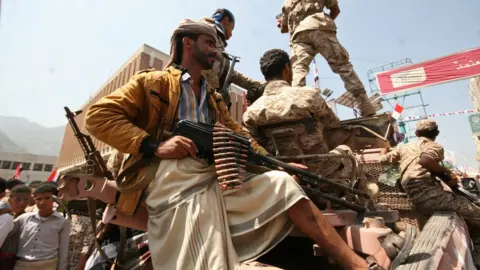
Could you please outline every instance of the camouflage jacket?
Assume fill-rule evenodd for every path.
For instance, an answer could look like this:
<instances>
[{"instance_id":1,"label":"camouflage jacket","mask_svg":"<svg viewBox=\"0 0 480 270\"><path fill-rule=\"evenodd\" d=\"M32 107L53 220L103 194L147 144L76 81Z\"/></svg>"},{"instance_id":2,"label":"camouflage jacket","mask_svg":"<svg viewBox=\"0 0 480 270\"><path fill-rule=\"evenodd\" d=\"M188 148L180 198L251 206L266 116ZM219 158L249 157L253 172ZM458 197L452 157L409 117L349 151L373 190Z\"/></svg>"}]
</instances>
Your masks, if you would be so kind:
<instances>
[{"instance_id":1,"label":"camouflage jacket","mask_svg":"<svg viewBox=\"0 0 480 270\"><path fill-rule=\"evenodd\" d=\"M258 142L266 147L267 151L273 154L287 155L308 154L320 154L327 153L329 150L323 138L323 129L339 126L340 122L338 118L321 96L319 90L305 87L290 87L287 82L278 80L270 82L266 86L264 94L248 108L243 117L244 125ZM295 130L297 140L292 140L292 134L287 134L276 136L271 133L278 132L278 128L287 128ZM277 153L274 144L275 142L277 149L282 149L281 153ZM276 138L274 143L272 137ZM306 123L301 123L304 119Z\"/></svg>"},{"instance_id":2,"label":"camouflage jacket","mask_svg":"<svg viewBox=\"0 0 480 270\"><path fill-rule=\"evenodd\" d=\"M441 145L425 137L420 137L417 141L398 146L388 153L380 157L380 162L383 164L399 164L401 177L401 182L403 187L413 202L420 202L438 195L438 187L440 183L432 177L429 171L420 164L420 154L426 154L435 160L439 162L443 161L444 157L444 151Z\"/></svg>"},{"instance_id":3,"label":"camouflage jacket","mask_svg":"<svg viewBox=\"0 0 480 270\"><path fill-rule=\"evenodd\" d=\"M308 30L325 30L336 31L336 26L333 20L328 15L324 13L324 8L330 8L338 4L338 0L286 0L282 8L281 26L288 29L292 40L293 40L296 34Z\"/></svg>"},{"instance_id":4,"label":"camouflage jacket","mask_svg":"<svg viewBox=\"0 0 480 270\"><path fill-rule=\"evenodd\" d=\"M81 256L87 254L89 247L93 243L94 237L92 230L90 219L89 217L82 216L76 215L72 215L70 239L68 257L68 269L73 270L77 269L77 265Z\"/></svg>"}]
</instances>

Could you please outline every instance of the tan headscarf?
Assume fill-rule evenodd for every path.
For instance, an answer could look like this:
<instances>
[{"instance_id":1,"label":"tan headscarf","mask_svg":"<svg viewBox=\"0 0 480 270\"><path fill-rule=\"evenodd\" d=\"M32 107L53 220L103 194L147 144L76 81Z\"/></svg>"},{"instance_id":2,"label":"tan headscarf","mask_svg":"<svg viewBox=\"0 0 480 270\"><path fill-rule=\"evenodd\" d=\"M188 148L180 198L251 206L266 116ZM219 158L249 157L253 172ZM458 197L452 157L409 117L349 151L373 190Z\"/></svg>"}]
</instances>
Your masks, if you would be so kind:
<instances>
[{"instance_id":1,"label":"tan headscarf","mask_svg":"<svg viewBox=\"0 0 480 270\"><path fill-rule=\"evenodd\" d=\"M182 55L178 55L178 51L176 47L176 42L178 35L185 34L208 35L214 38L217 43L217 33L215 27L204 22L199 21L195 21L188 19L183 19L174 31L171 38L170 58L165 68L167 68L173 64Z\"/></svg>"}]
</instances>

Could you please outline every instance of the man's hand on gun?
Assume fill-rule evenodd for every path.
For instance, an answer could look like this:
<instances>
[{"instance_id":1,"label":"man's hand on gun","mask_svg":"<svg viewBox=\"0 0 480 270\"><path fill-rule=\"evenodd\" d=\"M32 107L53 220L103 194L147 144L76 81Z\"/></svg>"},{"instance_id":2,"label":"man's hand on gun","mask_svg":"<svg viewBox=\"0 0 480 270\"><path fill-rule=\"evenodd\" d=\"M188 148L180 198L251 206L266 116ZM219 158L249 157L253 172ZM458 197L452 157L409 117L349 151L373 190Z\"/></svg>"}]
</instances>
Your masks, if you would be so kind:
<instances>
[{"instance_id":1,"label":"man's hand on gun","mask_svg":"<svg viewBox=\"0 0 480 270\"><path fill-rule=\"evenodd\" d=\"M444 183L450 187L457 187L460 182L460 180L457 175L456 175L452 172L448 170L447 172L441 173L434 173L437 177L441 179Z\"/></svg>"},{"instance_id":2,"label":"man's hand on gun","mask_svg":"<svg viewBox=\"0 0 480 270\"><path fill-rule=\"evenodd\" d=\"M177 159L189 156L196 158L197 149L194 142L188 138L181 136L175 136L170 139L164 142L160 143L155 153L156 156L163 159Z\"/></svg>"},{"instance_id":3,"label":"man's hand on gun","mask_svg":"<svg viewBox=\"0 0 480 270\"><path fill-rule=\"evenodd\" d=\"M298 168L304 170L308 170L308 167L302 164L296 163L290 162L292 163L287 163L290 165ZM297 175L291 175L294 180L298 183L300 182L300 181ZM284 169L279 167L279 170L283 170Z\"/></svg>"},{"instance_id":4,"label":"man's hand on gun","mask_svg":"<svg viewBox=\"0 0 480 270\"><path fill-rule=\"evenodd\" d=\"M454 187L459 185L460 181L459 177L455 174L452 172L450 171L448 172L450 180L446 182L445 183L450 187Z\"/></svg>"}]
</instances>

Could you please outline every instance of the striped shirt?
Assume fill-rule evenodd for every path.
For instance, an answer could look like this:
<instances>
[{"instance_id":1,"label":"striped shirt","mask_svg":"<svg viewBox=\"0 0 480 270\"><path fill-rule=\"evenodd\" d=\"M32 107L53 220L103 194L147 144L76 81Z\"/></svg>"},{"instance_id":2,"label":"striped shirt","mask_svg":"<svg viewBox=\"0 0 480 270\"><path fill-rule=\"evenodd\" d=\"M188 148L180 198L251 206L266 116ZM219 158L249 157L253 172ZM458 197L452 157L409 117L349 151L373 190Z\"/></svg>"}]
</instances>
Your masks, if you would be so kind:
<instances>
[{"instance_id":1,"label":"striped shirt","mask_svg":"<svg viewBox=\"0 0 480 270\"><path fill-rule=\"evenodd\" d=\"M207 87L206 80L202 80L202 83L200 95L200 103L198 100L191 86L194 81L188 73L184 73L182 76L181 90L181 94L177 117L180 119L189 120L195 122L209 123L209 113L207 95Z\"/></svg>"}]
</instances>

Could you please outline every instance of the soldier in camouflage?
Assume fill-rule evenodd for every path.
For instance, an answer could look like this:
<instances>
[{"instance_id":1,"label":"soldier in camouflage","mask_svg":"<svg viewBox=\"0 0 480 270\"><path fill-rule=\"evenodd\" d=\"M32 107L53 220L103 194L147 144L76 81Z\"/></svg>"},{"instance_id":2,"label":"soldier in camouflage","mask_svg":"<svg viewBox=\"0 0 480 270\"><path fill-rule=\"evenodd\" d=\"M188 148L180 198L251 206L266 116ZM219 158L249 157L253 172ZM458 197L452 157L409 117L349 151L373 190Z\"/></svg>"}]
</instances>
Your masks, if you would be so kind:
<instances>
[{"instance_id":1,"label":"soldier in camouflage","mask_svg":"<svg viewBox=\"0 0 480 270\"><path fill-rule=\"evenodd\" d=\"M231 99L228 90L224 91L222 90L230 64L230 60L222 54L227 46L227 42L232 36L235 23L235 19L232 13L226 9L218 9L212 16L211 18L203 18L201 21L214 25L217 30L218 37L217 40L217 47L218 49L217 60L212 69L203 71L202 74L206 78L208 85L222 94L223 99L230 109L231 103ZM235 84L244 89L247 90L247 98L251 104L263 93L264 84L258 81L252 79L235 70L234 69L230 79L231 83Z\"/></svg>"},{"instance_id":2,"label":"soldier in camouflage","mask_svg":"<svg viewBox=\"0 0 480 270\"><path fill-rule=\"evenodd\" d=\"M334 73L339 74L345 85L346 90L353 95L362 116L369 116L374 115L376 111L368 99L364 86L353 68L353 66L349 60L349 55L347 51L340 43L337 38L336 33L337 28L334 22L335 18L339 15L340 11L338 4L338 0L287 0L282 8L282 14L279 27L282 33L289 33L292 52L293 76L293 86L305 86L306 83L305 78L309 71L309 67L316 54L320 53L327 61ZM324 11L325 7L331 11L328 15Z\"/></svg>"},{"instance_id":3,"label":"soldier in camouflage","mask_svg":"<svg viewBox=\"0 0 480 270\"><path fill-rule=\"evenodd\" d=\"M71 228L70 239L68 257L68 269L71 270L83 269L87 261L89 253L89 249L93 242L94 238L93 231L92 232L91 222L89 217L73 214L72 213Z\"/></svg>"},{"instance_id":4,"label":"soldier in camouflage","mask_svg":"<svg viewBox=\"0 0 480 270\"><path fill-rule=\"evenodd\" d=\"M445 191L440 181L436 180L433 175L438 175L448 180L447 185L451 186L458 185L458 178L448 169L440 165L444 158L444 151L441 145L435 142L435 139L439 133L438 127L435 121L431 120L422 120L417 123L416 134L419 138L417 141L396 147L392 151L387 153L388 149L382 149L382 154L379 161L384 164L399 164L401 175L401 184L407 194L417 210L430 217L436 211L452 211L463 217L471 230L476 230L480 229L480 207L474 204L464 197L455 194L451 192Z\"/></svg>"},{"instance_id":5,"label":"soldier in camouflage","mask_svg":"<svg viewBox=\"0 0 480 270\"><path fill-rule=\"evenodd\" d=\"M292 73L290 59L287 53L277 48L266 52L260 60L261 70L267 82L263 96L251 105L243 115L244 125L258 142L269 152L278 156L292 156L329 153L329 148L323 137L324 129L337 127L341 124L339 119L321 96L319 90L305 87L291 87ZM352 161L348 158L330 158L324 159L310 158L302 161L310 171L338 181L348 181L352 176ZM352 177L359 180L360 188L374 195L378 190L375 184L367 183L365 175L357 161L357 174ZM330 153L348 155L352 155L352 152L348 146L342 145L334 149Z\"/></svg>"}]
</instances>

